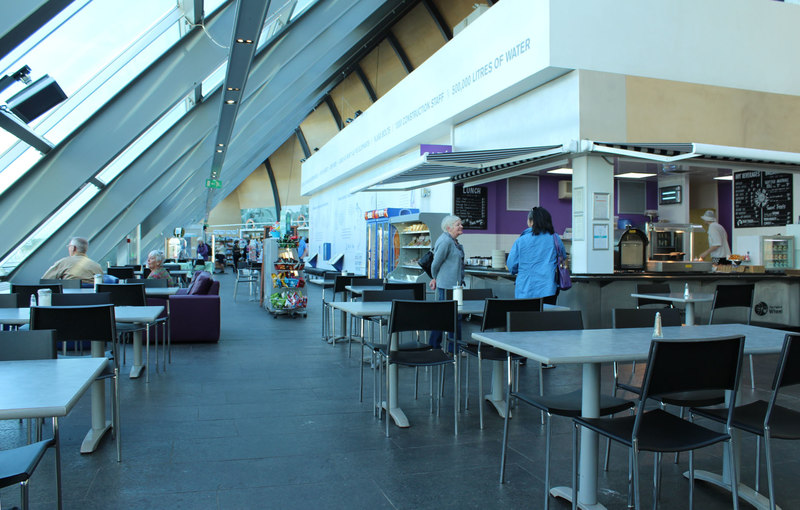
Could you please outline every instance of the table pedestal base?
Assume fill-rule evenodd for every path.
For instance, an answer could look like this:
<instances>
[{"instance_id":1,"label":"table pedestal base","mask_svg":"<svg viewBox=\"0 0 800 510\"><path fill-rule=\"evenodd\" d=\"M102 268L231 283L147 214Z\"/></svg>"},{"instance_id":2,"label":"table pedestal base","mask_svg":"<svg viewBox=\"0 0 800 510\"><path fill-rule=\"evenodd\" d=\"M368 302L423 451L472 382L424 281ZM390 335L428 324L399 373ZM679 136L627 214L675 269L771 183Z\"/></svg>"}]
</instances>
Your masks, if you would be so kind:
<instances>
[{"instance_id":1,"label":"table pedestal base","mask_svg":"<svg viewBox=\"0 0 800 510\"><path fill-rule=\"evenodd\" d=\"M81 445L80 452L83 453L93 453L97 448L99 443L103 436L111 427L111 421L106 421L105 426L98 429L93 428L88 431Z\"/></svg>"},{"instance_id":2,"label":"table pedestal base","mask_svg":"<svg viewBox=\"0 0 800 510\"><path fill-rule=\"evenodd\" d=\"M410 427L410 423L401 408L397 407L389 409L389 415L397 426L400 428L406 428ZM386 401L383 401L381 405L385 411L387 407Z\"/></svg>"},{"instance_id":3,"label":"table pedestal base","mask_svg":"<svg viewBox=\"0 0 800 510\"><path fill-rule=\"evenodd\" d=\"M557 487L551 488L550 492L551 496L564 499L567 501L572 502L573 496L573 491L571 487L561 486ZM589 504L585 504L578 502L577 506L579 509L590 510L606 510L605 506L599 503Z\"/></svg>"},{"instance_id":4,"label":"table pedestal base","mask_svg":"<svg viewBox=\"0 0 800 510\"><path fill-rule=\"evenodd\" d=\"M739 483L738 490L739 497L747 502L755 508L766 510L770 508L769 498L757 492L753 489L743 483ZM710 483L730 492L730 482L725 480L722 475L702 470L695 470L695 480ZM687 470L683 475L688 479L690 474ZM776 510L780 510L780 506L776 505Z\"/></svg>"},{"instance_id":5,"label":"table pedestal base","mask_svg":"<svg viewBox=\"0 0 800 510\"><path fill-rule=\"evenodd\" d=\"M502 399L497 400L492 393L484 395L485 400L492 404L501 418L505 419L506 401ZM509 418L513 417L513 413L509 415Z\"/></svg>"},{"instance_id":6,"label":"table pedestal base","mask_svg":"<svg viewBox=\"0 0 800 510\"><path fill-rule=\"evenodd\" d=\"M133 365L130 372L130 378L132 379L140 377L142 372L145 368L145 365Z\"/></svg>"}]
</instances>

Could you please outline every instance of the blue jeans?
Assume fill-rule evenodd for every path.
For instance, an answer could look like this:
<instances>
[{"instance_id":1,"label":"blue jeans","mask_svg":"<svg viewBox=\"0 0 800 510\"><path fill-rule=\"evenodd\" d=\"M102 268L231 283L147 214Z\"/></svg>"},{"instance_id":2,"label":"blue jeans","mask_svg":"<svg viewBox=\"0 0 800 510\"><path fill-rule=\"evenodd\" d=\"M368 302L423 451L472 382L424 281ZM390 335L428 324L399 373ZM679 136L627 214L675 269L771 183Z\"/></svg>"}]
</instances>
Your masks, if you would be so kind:
<instances>
[{"instance_id":1,"label":"blue jeans","mask_svg":"<svg viewBox=\"0 0 800 510\"><path fill-rule=\"evenodd\" d=\"M440 348L442 343L443 331L431 331L429 340L429 344L434 348ZM461 315L459 314L457 319L456 332L456 336L458 340L461 340ZM437 288L437 300L442 302L445 298L445 290L442 288ZM452 343L453 335L451 332L448 336L451 340L450 346L448 347L448 351L452 353Z\"/></svg>"}]
</instances>

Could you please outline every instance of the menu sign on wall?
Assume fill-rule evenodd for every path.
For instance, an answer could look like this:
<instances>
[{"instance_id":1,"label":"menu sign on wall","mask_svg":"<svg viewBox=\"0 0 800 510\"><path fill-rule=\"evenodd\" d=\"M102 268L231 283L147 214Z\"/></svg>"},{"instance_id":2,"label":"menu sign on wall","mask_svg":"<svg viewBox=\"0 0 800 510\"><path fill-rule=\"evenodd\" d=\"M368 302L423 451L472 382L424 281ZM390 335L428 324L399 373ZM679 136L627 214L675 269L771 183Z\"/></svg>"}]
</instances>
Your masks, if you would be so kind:
<instances>
[{"instance_id":1,"label":"menu sign on wall","mask_svg":"<svg viewBox=\"0 0 800 510\"><path fill-rule=\"evenodd\" d=\"M486 187L470 186L472 187L454 187L454 214L462 220L464 230L483 230L487 229L488 222L487 201L488 193Z\"/></svg>"},{"instance_id":2,"label":"menu sign on wall","mask_svg":"<svg viewBox=\"0 0 800 510\"><path fill-rule=\"evenodd\" d=\"M793 175L789 173L771 173L755 171L734 172L734 223L737 228L772 226L782 226L792 223L793 214L792 199Z\"/></svg>"}]
</instances>

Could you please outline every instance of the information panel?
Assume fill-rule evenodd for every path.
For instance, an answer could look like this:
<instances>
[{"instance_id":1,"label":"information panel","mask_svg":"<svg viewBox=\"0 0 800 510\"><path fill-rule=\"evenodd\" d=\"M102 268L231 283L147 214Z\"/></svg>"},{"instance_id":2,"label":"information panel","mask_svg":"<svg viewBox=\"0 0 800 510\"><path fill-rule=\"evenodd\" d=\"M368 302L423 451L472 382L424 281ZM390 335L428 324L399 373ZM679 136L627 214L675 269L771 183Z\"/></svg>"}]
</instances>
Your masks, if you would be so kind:
<instances>
[{"instance_id":1,"label":"information panel","mask_svg":"<svg viewBox=\"0 0 800 510\"><path fill-rule=\"evenodd\" d=\"M771 173L755 171L734 172L734 224L738 228L769 226L782 226L792 223L793 214L792 199L793 175L789 173Z\"/></svg>"},{"instance_id":2,"label":"information panel","mask_svg":"<svg viewBox=\"0 0 800 510\"><path fill-rule=\"evenodd\" d=\"M462 219L463 228L466 230L487 230L488 220L487 204L488 200L488 192L486 187L473 186L469 187L454 187L454 214Z\"/></svg>"}]
</instances>

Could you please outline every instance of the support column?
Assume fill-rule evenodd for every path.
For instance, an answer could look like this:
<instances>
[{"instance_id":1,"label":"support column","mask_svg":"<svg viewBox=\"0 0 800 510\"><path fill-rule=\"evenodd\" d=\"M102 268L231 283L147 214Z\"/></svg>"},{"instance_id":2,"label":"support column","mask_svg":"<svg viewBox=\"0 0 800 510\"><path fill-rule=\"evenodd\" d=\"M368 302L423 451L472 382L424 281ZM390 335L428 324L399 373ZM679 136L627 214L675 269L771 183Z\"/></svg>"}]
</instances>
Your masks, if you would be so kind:
<instances>
[{"instance_id":1,"label":"support column","mask_svg":"<svg viewBox=\"0 0 800 510\"><path fill-rule=\"evenodd\" d=\"M613 220L614 208L614 164L601 157L591 156L583 156L572 160L573 175L572 180L572 233L573 237L570 253L572 273L613 274L614 264L613 238L614 230Z\"/></svg>"}]
</instances>

